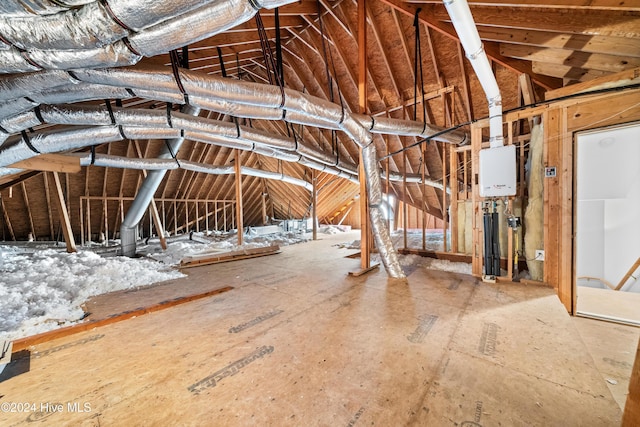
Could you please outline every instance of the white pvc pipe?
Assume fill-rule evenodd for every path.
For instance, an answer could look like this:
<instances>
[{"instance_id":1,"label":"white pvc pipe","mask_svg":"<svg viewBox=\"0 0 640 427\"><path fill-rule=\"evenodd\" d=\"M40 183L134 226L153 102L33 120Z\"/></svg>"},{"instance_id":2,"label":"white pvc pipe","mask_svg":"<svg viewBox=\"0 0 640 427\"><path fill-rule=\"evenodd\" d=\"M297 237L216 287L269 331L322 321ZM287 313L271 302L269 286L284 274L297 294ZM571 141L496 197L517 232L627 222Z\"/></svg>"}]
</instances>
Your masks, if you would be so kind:
<instances>
[{"instance_id":1,"label":"white pvc pipe","mask_svg":"<svg viewBox=\"0 0 640 427\"><path fill-rule=\"evenodd\" d=\"M490 147L494 148L503 146L502 114L502 100L499 88L483 46L468 4L466 0L444 0L443 2L451 19L467 57L470 61L486 95L489 105L490 135Z\"/></svg>"}]
</instances>

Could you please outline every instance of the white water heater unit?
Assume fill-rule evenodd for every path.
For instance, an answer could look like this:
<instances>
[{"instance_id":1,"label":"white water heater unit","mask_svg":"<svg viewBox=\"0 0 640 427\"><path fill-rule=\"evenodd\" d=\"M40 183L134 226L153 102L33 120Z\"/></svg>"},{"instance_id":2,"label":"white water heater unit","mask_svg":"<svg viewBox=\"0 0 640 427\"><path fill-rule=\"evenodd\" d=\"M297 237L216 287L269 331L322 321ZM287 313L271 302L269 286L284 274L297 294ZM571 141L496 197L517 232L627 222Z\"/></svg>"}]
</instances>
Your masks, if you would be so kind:
<instances>
[{"instance_id":1,"label":"white water heater unit","mask_svg":"<svg viewBox=\"0 0 640 427\"><path fill-rule=\"evenodd\" d=\"M479 155L479 189L481 197L499 197L512 196L516 194L516 149L515 145L508 145L499 147L484 149L480 150Z\"/></svg>"}]
</instances>

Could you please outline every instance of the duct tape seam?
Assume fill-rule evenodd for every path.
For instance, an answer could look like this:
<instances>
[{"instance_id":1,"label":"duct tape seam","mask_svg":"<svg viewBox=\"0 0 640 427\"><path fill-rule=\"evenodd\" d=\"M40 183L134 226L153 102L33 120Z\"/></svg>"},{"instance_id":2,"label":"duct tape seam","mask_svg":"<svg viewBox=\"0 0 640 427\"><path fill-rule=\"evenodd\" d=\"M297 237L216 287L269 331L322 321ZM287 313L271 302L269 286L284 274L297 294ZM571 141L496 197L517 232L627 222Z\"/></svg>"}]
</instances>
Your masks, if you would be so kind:
<instances>
[{"instance_id":1,"label":"duct tape seam","mask_svg":"<svg viewBox=\"0 0 640 427\"><path fill-rule=\"evenodd\" d=\"M19 49L21 56L31 65L41 70L45 69L44 68L29 57L27 51L20 49Z\"/></svg>"},{"instance_id":2,"label":"duct tape seam","mask_svg":"<svg viewBox=\"0 0 640 427\"><path fill-rule=\"evenodd\" d=\"M134 54L141 57L144 56L139 52L132 46L130 40L127 38L129 37L125 37L121 39L124 45Z\"/></svg>"},{"instance_id":3,"label":"duct tape seam","mask_svg":"<svg viewBox=\"0 0 640 427\"><path fill-rule=\"evenodd\" d=\"M121 27L127 31L131 33L132 33L136 32L128 26L122 21L118 18L111 8L108 2L108 0L101 0L100 2L104 7L109 17Z\"/></svg>"},{"instance_id":4,"label":"duct tape seam","mask_svg":"<svg viewBox=\"0 0 640 427\"><path fill-rule=\"evenodd\" d=\"M109 99L106 99L105 102L106 107L111 121L112 126L117 124L116 121L111 104L111 103Z\"/></svg>"},{"instance_id":5,"label":"duct tape seam","mask_svg":"<svg viewBox=\"0 0 640 427\"><path fill-rule=\"evenodd\" d=\"M38 105L34 108L34 112L36 116L36 118L41 122L39 123L44 124L46 123L43 118L41 114L41 112L40 105Z\"/></svg>"},{"instance_id":6,"label":"duct tape seam","mask_svg":"<svg viewBox=\"0 0 640 427\"><path fill-rule=\"evenodd\" d=\"M167 123L170 128L173 128L172 117L172 103L170 102L169 101L166 105L166 113Z\"/></svg>"},{"instance_id":7,"label":"duct tape seam","mask_svg":"<svg viewBox=\"0 0 640 427\"><path fill-rule=\"evenodd\" d=\"M27 133L23 130L21 133L24 141L28 148L32 151L38 154L41 154L41 152L33 146L29 138Z\"/></svg>"},{"instance_id":8,"label":"duct tape seam","mask_svg":"<svg viewBox=\"0 0 640 427\"><path fill-rule=\"evenodd\" d=\"M125 133L122 125L118 125L118 129L119 133L123 139L123 140L127 140L128 138Z\"/></svg>"}]
</instances>

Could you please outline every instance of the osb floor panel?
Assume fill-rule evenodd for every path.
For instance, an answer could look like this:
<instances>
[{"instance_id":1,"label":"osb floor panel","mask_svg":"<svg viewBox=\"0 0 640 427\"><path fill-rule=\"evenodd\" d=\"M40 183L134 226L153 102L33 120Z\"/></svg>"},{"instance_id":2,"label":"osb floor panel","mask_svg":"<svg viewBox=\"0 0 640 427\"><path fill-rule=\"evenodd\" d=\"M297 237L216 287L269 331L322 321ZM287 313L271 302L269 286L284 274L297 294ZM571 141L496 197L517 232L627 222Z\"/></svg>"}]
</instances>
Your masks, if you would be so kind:
<instances>
[{"instance_id":1,"label":"osb floor panel","mask_svg":"<svg viewBox=\"0 0 640 427\"><path fill-rule=\"evenodd\" d=\"M578 317L573 317L573 322L594 360L597 368L600 372L607 386L622 410L625 405L629 388L629 382L640 337L640 328L631 326Z\"/></svg>"},{"instance_id":2,"label":"osb floor panel","mask_svg":"<svg viewBox=\"0 0 640 427\"><path fill-rule=\"evenodd\" d=\"M335 426L372 425L465 426L560 425L619 426L622 414L570 319L551 289L517 284L486 284L464 275L416 268L406 283L387 279L383 269L357 278L347 276L348 271L358 269L360 260L345 258L346 251L331 245L357 237L353 234L342 234L297 246L283 247L283 254L191 269L189 279L173 283L185 294L211 287L234 286L229 292L35 346L6 368L0 387L0 426L27 425L40 419L41 425L124 426L204 425L219 426Z\"/></svg>"},{"instance_id":3,"label":"osb floor panel","mask_svg":"<svg viewBox=\"0 0 640 427\"><path fill-rule=\"evenodd\" d=\"M611 317L626 320L640 325L640 293L620 291L614 291L610 289L603 289L584 287L577 287L577 311L585 313Z\"/></svg>"}]
</instances>

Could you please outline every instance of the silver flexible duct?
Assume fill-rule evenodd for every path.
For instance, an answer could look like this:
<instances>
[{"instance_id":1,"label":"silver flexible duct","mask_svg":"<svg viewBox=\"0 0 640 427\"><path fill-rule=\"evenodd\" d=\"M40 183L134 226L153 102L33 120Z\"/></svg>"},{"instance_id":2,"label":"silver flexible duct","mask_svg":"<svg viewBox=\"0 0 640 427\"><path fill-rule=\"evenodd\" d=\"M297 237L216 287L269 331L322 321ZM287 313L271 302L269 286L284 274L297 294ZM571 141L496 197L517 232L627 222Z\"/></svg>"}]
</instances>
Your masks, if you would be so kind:
<instances>
[{"instance_id":1,"label":"silver flexible duct","mask_svg":"<svg viewBox=\"0 0 640 427\"><path fill-rule=\"evenodd\" d=\"M76 7L93 2L94 0L55 0L3 0L0 3L0 14L7 16L15 17L26 16L33 17L34 14L41 15L48 15L53 14L67 10L72 7Z\"/></svg>"},{"instance_id":2,"label":"silver flexible duct","mask_svg":"<svg viewBox=\"0 0 640 427\"><path fill-rule=\"evenodd\" d=\"M375 152L370 133L346 111L339 106L325 100L295 91L289 89L285 90L284 98L279 88L260 84L224 79L180 69L179 76L186 93L247 105L282 109L284 113L291 111L316 119L320 119L333 122L363 149L363 156L367 170L366 178L371 210L372 228L380 247L385 246L381 251L382 260L390 277L405 277L403 273L389 237L380 207L381 193L380 178ZM104 70L78 70L73 74L80 80L96 83L164 91L171 91L176 83L169 83L170 78L166 71L162 70L158 73L127 69L108 69ZM147 202L139 212L143 212L156 189L143 189L148 198ZM25 146L29 147L28 141L20 141L23 151ZM130 226L134 223L129 220L125 226ZM13 150L14 146L2 151Z\"/></svg>"},{"instance_id":3,"label":"silver flexible duct","mask_svg":"<svg viewBox=\"0 0 640 427\"><path fill-rule=\"evenodd\" d=\"M147 176L141 185L121 225L120 230L121 245L122 255L131 257L135 255L136 247L137 226L142 218L163 178L166 174L166 170L154 170L148 172ZM167 141L165 146L158 157L162 159L168 159L174 157L178 152L184 141L184 135ZM185 106L183 112L192 116L197 116L200 111L199 107Z\"/></svg>"},{"instance_id":4,"label":"silver flexible duct","mask_svg":"<svg viewBox=\"0 0 640 427\"><path fill-rule=\"evenodd\" d=\"M73 75L88 82L80 82L73 80L74 84L62 85L64 72L56 71L52 79L56 88L42 91L41 81L46 81L49 72L35 73L32 89L30 75L0 78L0 89L5 89L10 96L0 90L0 100L6 100L5 104L0 101L0 119L25 111L33 107L33 103L20 98L27 96L31 100L41 103L53 104L114 98L126 99L135 96L148 99L180 104L184 102L184 96L180 91L171 73L166 69L155 70L135 70L133 74L113 76L103 73L97 76L88 76L78 70ZM189 92L190 103L203 109L240 117L274 120L283 119L283 113L278 104L273 107L245 104L218 98L225 92L224 85L219 87L211 80L216 77L204 75L199 81L194 80ZM459 145L468 144L468 138L465 132L458 130L442 133L444 128L407 120L353 114L354 118L364 127L374 133L421 137L433 137L434 140ZM340 127L335 123L322 117L286 110L286 121L293 123L336 130ZM277 89L269 93L273 103L279 102L281 95ZM256 94L249 89L245 95L245 102L249 102L251 96ZM263 85L255 84L259 89Z\"/></svg>"},{"instance_id":5,"label":"silver flexible duct","mask_svg":"<svg viewBox=\"0 0 640 427\"><path fill-rule=\"evenodd\" d=\"M65 69L133 65L144 56L154 56L205 39L248 20L262 7L273 8L291 3L296 0L278 0L259 2L251 0L199 1L177 0L145 1L150 8L149 13L140 13L140 3L136 0L114 0L105 4L95 1L76 8L49 15L21 16L0 16L0 34L11 44L11 48L0 49L0 73L28 72L43 69Z\"/></svg>"},{"instance_id":6,"label":"silver flexible duct","mask_svg":"<svg viewBox=\"0 0 640 427\"><path fill-rule=\"evenodd\" d=\"M81 166L94 166L153 171L160 170L167 170L182 169L201 173L217 175L232 175L236 172L234 166L217 166L182 160L178 162L172 159L140 159L111 155L97 154L92 158L91 153L84 153L80 154L70 154L69 156L79 157ZM280 173L242 166L241 171L242 175L250 176L286 182L304 188L309 191L313 190L312 184L303 180Z\"/></svg>"}]
</instances>

